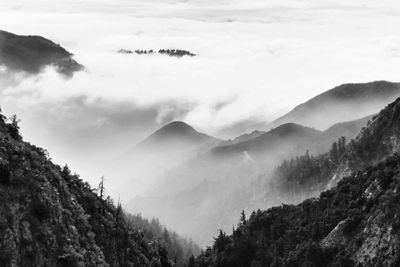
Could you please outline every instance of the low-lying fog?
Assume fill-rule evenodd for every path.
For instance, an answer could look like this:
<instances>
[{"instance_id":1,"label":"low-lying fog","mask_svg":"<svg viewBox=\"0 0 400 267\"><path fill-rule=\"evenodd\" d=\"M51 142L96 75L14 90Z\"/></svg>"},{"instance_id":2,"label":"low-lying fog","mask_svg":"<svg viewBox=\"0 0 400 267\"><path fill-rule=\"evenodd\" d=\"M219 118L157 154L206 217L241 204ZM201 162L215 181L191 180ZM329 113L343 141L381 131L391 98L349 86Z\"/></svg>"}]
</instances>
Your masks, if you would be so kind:
<instances>
[{"instance_id":1,"label":"low-lying fog","mask_svg":"<svg viewBox=\"0 0 400 267\"><path fill-rule=\"evenodd\" d=\"M122 177L118 169L112 169L122 160L121 156L141 140L163 125L173 120L183 120L198 130L219 138L229 138L242 134L243 129L250 132L285 113L298 104L328 89L345 82L365 82L373 80L398 80L398 70L400 66L400 8L396 1L342 1L292 0L282 1L240 0L202 1L88 0L84 1L70 0L63 1L37 0L0 0L0 29L19 34L41 35L54 41L75 54L75 59L86 67L86 71L77 73L70 79L63 78L50 67L37 76L25 76L21 74L7 74L4 68L0 68L0 105L6 114L19 114L24 139L49 150L51 156L60 164L66 163L95 187L101 175L106 174L106 186L113 198L121 198L124 203L152 191L157 181L147 178L146 173L152 166L135 170L133 177ZM156 54L144 55L116 53L120 49L184 49L198 56L179 58ZM204 210L197 213L199 221ZM166 182L159 181L158 187Z\"/></svg>"}]
</instances>

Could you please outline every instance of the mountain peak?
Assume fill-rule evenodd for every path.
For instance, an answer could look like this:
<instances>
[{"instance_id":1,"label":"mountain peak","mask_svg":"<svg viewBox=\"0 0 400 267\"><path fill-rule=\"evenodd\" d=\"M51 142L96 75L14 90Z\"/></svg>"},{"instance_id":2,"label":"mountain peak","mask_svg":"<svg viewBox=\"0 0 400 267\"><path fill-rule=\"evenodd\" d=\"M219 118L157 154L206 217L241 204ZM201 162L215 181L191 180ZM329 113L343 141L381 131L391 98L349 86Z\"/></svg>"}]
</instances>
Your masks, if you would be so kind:
<instances>
[{"instance_id":1,"label":"mountain peak","mask_svg":"<svg viewBox=\"0 0 400 267\"><path fill-rule=\"evenodd\" d=\"M196 130L193 127L186 123L182 121L173 121L169 123L161 128L162 129L169 129L184 130L182 131L189 130Z\"/></svg>"},{"instance_id":2,"label":"mountain peak","mask_svg":"<svg viewBox=\"0 0 400 267\"><path fill-rule=\"evenodd\" d=\"M163 144L175 146L177 141L179 143L184 143L199 144L206 143L212 141L217 141L219 140L213 137L197 131L193 127L186 123L182 121L174 121L167 124L156 131L140 143L140 145L156 145Z\"/></svg>"},{"instance_id":3,"label":"mountain peak","mask_svg":"<svg viewBox=\"0 0 400 267\"><path fill-rule=\"evenodd\" d=\"M299 105L286 114L275 120L269 125L274 126L289 122L295 122L303 125L315 127L321 129L326 129L332 125L343 121L343 117L347 120L355 120L378 112L384 106L393 101L400 96L400 83L394 83L386 81L376 81L368 83L351 83L343 84L322 93Z\"/></svg>"},{"instance_id":4,"label":"mountain peak","mask_svg":"<svg viewBox=\"0 0 400 267\"><path fill-rule=\"evenodd\" d=\"M196 136L200 134L200 133L196 131L193 127L182 121L173 121L162 127L152 134L149 138L156 139L160 139L179 138L192 136Z\"/></svg>"}]
</instances>

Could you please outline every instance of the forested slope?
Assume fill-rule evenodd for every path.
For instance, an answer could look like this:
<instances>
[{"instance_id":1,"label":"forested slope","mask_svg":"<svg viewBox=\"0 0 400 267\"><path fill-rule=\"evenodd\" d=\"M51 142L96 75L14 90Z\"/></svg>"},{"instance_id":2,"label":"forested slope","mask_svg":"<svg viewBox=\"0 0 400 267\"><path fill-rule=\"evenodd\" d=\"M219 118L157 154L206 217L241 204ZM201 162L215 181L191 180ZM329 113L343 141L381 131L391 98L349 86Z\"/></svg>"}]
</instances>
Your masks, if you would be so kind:
<instances>
[{"instance_id":1,"label":"forested slope","mask_svg":"<svg viewBox=\"0 0 400 267\"><path fill-rule=\"evenodd\" d=\"M28 36L18 35L8 32L0 30L0 65L3 65L12 71L22 71L31 74L37 74L45 67L51 65L55 66L60 73L70 76L75 72L83 69L83 66L81 65L72 58L73 54L69 52L58 44L55 43L41 36Z\"/></svg>"},{"instance_id":2,"label":"forested slope","mask_svg":"<svg viewBox=\"0 0 400 267\"><path fill-rule=\"evenodd\" d=\"M109 198L105 198L100 192L96 192L80 179L78 175L72 174L67 167L62 168L52 163L44 150L23 141L18 132L18 125L15 117L7 122L5 117L1 114L0 122L0 266L169 266L173 263L168 258L168 254L165 246L158 242L147 242L142 231L127 220L121 209L120 204L116 207Z\"/></svg>"},{"instance_id":3,"label":"forested slope","mask_svg":"<svg viewBox=\"0 0 400 267\"><path fill-rule=\"evenodd\" d=\"M248 220L243 216L231 236L221 231L212 247L208 248L197 260L195 266L356 266L398 266L400 262L400 210L398 206L400 198L400 157L398 153L400 148L400 99L397 99L374 117L355 139L347 143L342 139L333 144L330 153L316 157L308 155L283 163L278 169L277 183L283 191L293 186L290 194L298 193L303 190L309 190L309 186L318 183L326 185L334 178L335 182L332 189L322 192L319 198L309 199L298 205L283 205L263 211L253 212Z\"/></svg>"}]
</instances>

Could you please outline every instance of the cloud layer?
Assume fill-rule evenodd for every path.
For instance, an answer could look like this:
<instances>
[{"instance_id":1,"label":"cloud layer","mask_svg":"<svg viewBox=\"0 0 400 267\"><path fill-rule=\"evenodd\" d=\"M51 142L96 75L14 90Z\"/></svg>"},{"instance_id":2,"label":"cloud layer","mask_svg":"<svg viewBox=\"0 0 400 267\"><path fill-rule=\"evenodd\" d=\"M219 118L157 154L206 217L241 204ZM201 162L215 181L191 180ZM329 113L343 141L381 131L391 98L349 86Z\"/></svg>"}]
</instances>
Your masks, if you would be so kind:
<instances>
[{"instance_id":1,"label":"cloud layer","mask_svg":"<svg viewBox=\"0 0 400 267\"><path fill-rule=\"evenodd\" d=\"M98 173L86 166L110 160L125 148L134 144L161 125L175 119L184 120L200 130L222 137L230 137L243 129L237 125L258 126L277 117L294 106L325 90L344 82L362 82L384 79L397 81L400 64L400 35L397 30L400 25L400 9L397 1L337 1L297 0L275 1L242 0L210 1L108 1L0 0L0 23L5 30L21 34L39 34L60 43L75 54L75 59L87 67L87 71L76 74L72 79L65 79L49 68L38 76L6 78L1 75L1 104L6 113L18 113L22 119L22 130L28 139L49 149L59 162L69 162L92 182L96 181ZM150 49L171 48L184 49L196 53L197 57L174 58L163 55L127 55L115 53L120 49Z\"/></svg>"}]
</instances>

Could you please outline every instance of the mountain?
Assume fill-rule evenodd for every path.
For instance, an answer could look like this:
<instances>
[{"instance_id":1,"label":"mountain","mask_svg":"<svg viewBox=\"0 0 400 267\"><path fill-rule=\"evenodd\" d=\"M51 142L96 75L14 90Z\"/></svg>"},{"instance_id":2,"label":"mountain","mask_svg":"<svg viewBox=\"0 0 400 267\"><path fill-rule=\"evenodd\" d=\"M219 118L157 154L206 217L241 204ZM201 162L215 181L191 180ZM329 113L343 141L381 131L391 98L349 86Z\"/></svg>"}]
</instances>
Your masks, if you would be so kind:
<instances>
[{"instance_id":1,"label":"mountain","mask_svg":"<svg viewBox=\"0 0 400 267\"><path fill-rule=\"evenodd\" d=\"M116 191L126 198L132 197L132 192L131 187L135 186L136 194L147 194L150 189L152 193L165 193L166 188L160 188L155 191L155 187L165 183L167 178L166 173L194 157L200 152L208 150L221 142L221 140L199 132L189 125L180 121L174 121L162 127L137 144L132 147L120 156L109 168L107 175L109 177L118 177L115 181L114 186ZM133 180L135 180L135 184L133 185ZM173 185L168 182L171 187Z\"/></svg>"},{"instance_id":2,"label":"mountain","mask_svg":"<svg viewBox=\"0 0 400 267\"><path fill-rule=\"evenodd\" d=\"M147 161L150 160L155 164L162 166L171 162L184 159L202 150L205 150L218 144L221 140L199 132L189 125L180 121L174 121L162 127L126 152L123 156L125 161L129 161L131 163L145 162L147 165Z\"/></svg>"},{"instance_id":3,"label":"mountain","mask_svg":"<svg viewBox=\"0 0 400 267\"><path fill-rule=\"evenodd\" d=\"M221 143L219 146L223 146L235 144L248 141L257 137L265 133L265 131L254 130L253 132L249 133L243 134L234 138L235 139L230 139Z\"/></svg>"},{"instance_id":4,"label":"mountain","mask_svg":"<svg viewBox=\"0 0 400 267\"><path fill-rule=\"evenodd\" d=\"M352 84L344 84L327 91L311 99L304 103L297 106L288 113L277 119L271 123L271 128L284 123L292 122L320 129L325 129L336 123L342 122L344 119L349 120L353 120L367 116L378 112L382 107L396 99L400 94L400 83L395 83L384 81L375 81L377 82Z\"/></svg>"},{"instance_id":5,"label":"mountain","mask_svg":"<svg viewBox=\"0 0 400 267\"><path fill-rule=\"evenodd\" d=\"M207 144L214 144L220 141L216 138L207 135L199 132L189 125L183 122L179 121L174 121L164 126L152 134L141 142L133 149L142 148L156 147L160 146L162 147L180 145L180 144L185 145L189 147L193 147L200 146Z\"/></svg>"},{"instance_id":6,"label":"mountain","mask_svg":"<svg viewBox=\"0 0 400 267\"><path fill-rule=\"evenodd\" d=\"M339 137L344 137L348 140L352 139L358 135L363 127L367 126L368 121L372 120L373 115L369 115L360 119L338 123L333 125L326 130L322 132L320 136L311 143L309 149L312 154L316 155L324 153L328 151L332 147L330 147L333 142L337 141Z\"/></svg>"},{"instance_id":7,"label":"mountain","mask_svg":"<svg viewBox=\"0 0 400 267\"><path fill-rule=\"evenodd\" d=\"M300 190L308 190L310 184L327 183L332 179L336 180L331 189L321 193L319 197L307 200L298 205L283 205L263 211L253 212L248 221L243 213L238 226L231 235L227 235L221 230L212 247L208 248L193 266L366 266L398 266L400 257L400 229L399 225L400 210L396 208L400 195L398 189L400 185L400 97L394 102L390 104L371 120L358 136L346 144L342 138L335 144L329 152L315 158L307 154L294 160L284 162L277 170L276 183L288 185L284 189L290 196ZM273 191L282 189L277 186ZM335 179L340 173L341 179Z\"/></svg>"},{"instance_id":8,"label":"mountain","mask_svg":"<svg viewBox=\"0 0 400 267\"><path fill-rule=\"evenodd\" d=\"M398 266L400 257L400 219L400 211L398 207L400 178L400 157L396 155L388 158L376 165L370 166L347 177L340 182L337 187L321 193L320 197L307 200L298 205L282 205L266 210L253 212L248 220L244 214L238 225L230 236L221 231L216 237L213 246L208 248L191 266L227 266L231 267L262 266Z\"/></svg>"},{"instance_id":9,"label":"mountain","mask_svg":"<svg viewBox=\"0 0 400 267\"><path fill-rule=\"evenodd\" d=\"M150 193L145 196L135 198L130 201L126 208L131 212L135 213L141 211L146 217L156 216L168 225L191 237L201 245L208 244L210 235L218 228L230 228L235 219L236 214L244 207L255 206L260 203L254 196L253 180L270 169L284 158L305 152L303 144L308 144L322 132L295 124L285 124L246 142L225 146L217 146L188 160L182 164L165 172L164 182L159 180Z\"/></svg>"},{"instance_id":10,"label":"mountain","mask_svg":"<svg viewBox=\"0 0 400 267\"><path fill-rule=\"evenodd\" d=\"M324 190L336 171L336 166L330 158L324 155L332 148L332 143L343 137L347 140L354 138L373 116L369 116L353 121L335 124L323 132L296 124L290 123L279 126L265 133L255 132L256 136L250 140L228 145L224 142L208 151L200 154L174 169L170 169L165 175L165 182L159 182L156 186L153 194L143 197L135 198L127 205L127 209L134 213L140 211L147 216L157 216L169 225L181 231L203 245L208 244L210 240L208 236L214 234L216 229L230 229L232 224L236 221L236 215L243 209L265 208L282 202L297 203L307 197L318 195L320 191ZM295 156L295 161L282 164L282 161ZM322 155L315 157L311 154ZM308 149L309 153L304 155Z\"/></svg>"},{"instance_id":11,"label":"mountain","mask_svg":"<svg viewBox=\"0 0 400 267\"><path fill-rule=\"evenodd\" d=\"M58 72L68 76L72 75L75 72L83 69L83 66L78 63L72 58L72 54L59 45L47 39L40 36L23 36L4 31L0 31L0 65L5 65L10 71L25 72L31 74L37 74L44 68L51 65L55 66Z\"/></svg>"},{"instance_id":12,"label":"mountain","mask_svg":"<svg viewBox=\"0 0 400 267\"><path fill-rule=\"evenodd\" d=\"M143 233L126 217L120 205L114 206L111 199L104 196L102 186L96 191L80 179L78 175L71 173L67 166L62 168L52 163L46 151L42 149L23 141L18 131L19 127L15 118L6 123L5 117L1 114L0 119L0 260L0 266L173 266L168 256L167 250L163 244L155 240L148 242L144 239Z\"/></svg>"},{"instance_id":13,"label":"mountain","mask_svg":"<svg viewBox=\"0 0 400 267\"><path fill-rule=\"evenodd\" d=\"M305 148L310 142L318 137L321 133L320 131L293 123L288 123L279 126L252 139L231 145L221 146L217 146L210 151L213 155L224 158L231 155L240 154L245 152L259 157L263 156L263 161L265 161L265 157L272 158L279 158L283 157L285 158L289 155L296 154L299 150L302 153Z\"/></svg>"},{"instance_id":14,"label":"mountain","mask_svg":"<svg viewBox=\"0 0 400 267\"><path fill-rule=\"evenodd\" d=\"M367 165L375 164L381 161L387 156L399 151L400 147L400 124L397 122L400 117L400 97L396 101L390 104L377 115L373 116L368 122L366 126L362 128L359 134L349 142L344 137L340 137L337 141L333 142L329 151L315 157L307 153L303 156L298 157L294 159L286 160L274 170L274 184L276 191L282 192L282 194L310 196L314 195L320 191L325 189L334 187L343 177L350 175L352 171L360 169Z\"/></svg>"},{"instance_id":15,"label":"mountain","mask_svg":"<svg viewBox=\"0 0 400 267\"><path fill-rule=\"evenodd\" d=\"M216 147L211 150L214 154L228 154L247 151L246 152L264 151L268 153L271 153L270 147L274 145L281 146L291 139L296 139L294 142L301 153L305 152L307 148L311 153L316 155L325 153L329 150L332 143L342 136L349 140L357 136L361 129L367 125L368 121L372 119L373 115L371 115L355 120L337 123L322 132L317 130L292 123L283 124L267 132L261 131L254 131L249 134L243 134L232 140L222 142Z\"/></svg>"}]
</instances>

